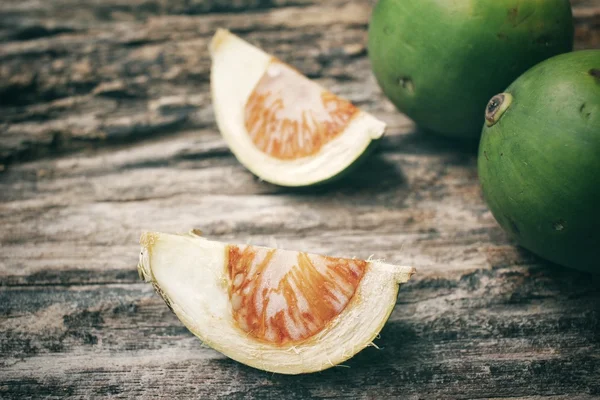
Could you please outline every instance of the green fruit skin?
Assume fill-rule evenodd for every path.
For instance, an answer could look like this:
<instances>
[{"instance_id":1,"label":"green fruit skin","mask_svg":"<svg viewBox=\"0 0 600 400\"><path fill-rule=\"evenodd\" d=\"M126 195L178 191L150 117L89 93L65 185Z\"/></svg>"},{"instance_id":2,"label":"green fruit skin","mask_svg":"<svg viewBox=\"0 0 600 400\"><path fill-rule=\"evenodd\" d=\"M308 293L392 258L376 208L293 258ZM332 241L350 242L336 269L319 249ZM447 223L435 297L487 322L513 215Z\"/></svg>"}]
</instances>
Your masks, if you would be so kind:
<instances>
[{"instance_id":1,"label":"green fruit skin","mask_svg":"<svg viewBox=\"0 0 600 400\"><path fill-rule=\"evenodd\" d=\"M478 172L484 197L496 220L519 244L546 259L558 264L578 269L600 273L600 50L587 50L560 55L538 64L516 80L505 92L512 95L512 102L494 125L483 128L478 157Z\"/></svg>"},{"instance_id":2,"label":"green fruit skin","mask_svg":"<svg viewBox=\"0 0 600 400\"><path fill-rule=\"evenodd\" d=\"M385 95L403 112L423 128L446 135L478 139L483 123L482 111L491 97L504 89L521 74L534 65L552 56L572 50L574 28L570 0L380 0L374 8L369 26L368 52L374 74Z\"/></svg>"}]
</instances>

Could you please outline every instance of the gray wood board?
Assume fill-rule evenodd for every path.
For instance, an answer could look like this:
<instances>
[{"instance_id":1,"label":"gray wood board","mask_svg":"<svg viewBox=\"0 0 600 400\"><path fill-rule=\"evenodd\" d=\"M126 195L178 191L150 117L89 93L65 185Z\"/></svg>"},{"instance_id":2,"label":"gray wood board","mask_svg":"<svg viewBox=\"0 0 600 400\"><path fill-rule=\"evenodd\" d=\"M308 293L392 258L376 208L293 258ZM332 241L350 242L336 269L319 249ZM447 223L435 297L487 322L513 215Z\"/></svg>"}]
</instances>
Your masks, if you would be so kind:
<instances>
[{"instance_id":1,"label":"gray wood board","mask_svg":"<svg viewBox=\"0 0 600 400\"><path fill-rule=\"evenodd\" d=\"M600 294L598 278L548 264L518 247L501 231L481 198L476 171L476 147L420 132L382 96L370 72L365 45L371 1L257 0L253 1L107 0L102 2L66 0L8 0L0 3L0 370L0 397L197 397L230 399L259 398L478 398L571 399L600 397ZM340 256L375 257L417 267L419 273L401 290L396 309L375 344L341 366L317 374L295 377L266 373L240 365L207 348L188 332L150 287L137 278L138 237L142 230L184 231L199 227L207 237L225 241L267 244ZM388 122L390 129L379 150L346 179L319 189L290 190L263 183L246 171L229 152L215 126L208 88L209 60L206 46L216 27L226 27L299 68L310 77ZM573 1L578 48L600 48L600 2Z\"/></svg>"}]
</instances>

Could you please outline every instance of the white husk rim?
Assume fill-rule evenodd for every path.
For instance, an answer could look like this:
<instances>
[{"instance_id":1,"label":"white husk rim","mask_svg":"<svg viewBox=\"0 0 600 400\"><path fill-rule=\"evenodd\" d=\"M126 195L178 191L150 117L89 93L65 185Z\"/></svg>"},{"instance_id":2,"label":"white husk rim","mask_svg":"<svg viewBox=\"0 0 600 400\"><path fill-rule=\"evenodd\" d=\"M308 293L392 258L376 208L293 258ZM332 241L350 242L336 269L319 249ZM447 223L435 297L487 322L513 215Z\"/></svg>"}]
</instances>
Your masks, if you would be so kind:
<instances>
[{"instance_id":1,"label":"white husk rim","mask_svg":"<svg viewBox=\"0 0 600 400\"><path fill-rule=\"evenodd\" d=\"M341 363L354 355L373 341L389 317L395 305L399 284L406 282L415 271L412 267L396 266L379 262L371 262L352 299L345 309L318 334L298 344L281 347L261 342L247 335L235 325L231 312L228 294L228 278L224 268L226 244L207 240L194 234L182 235L148 232L142 235L142 247L138 268L141 277L152 284L185 326L209 346L235 360L253 367L278 373L295 374L319 371Z\"/></svg>"},{"instance_id":2,"label":"white husk rim","mask_svg":"<svg viewBox=\"0 0 600 400\"><path fill-rule=\"evenodd\" d=\"M253 173L266 181L283 186L305 186L328 180L342 172L355 162L367 149L372 142L382 137L385 130L385 124L368 113L361 111L351 121L343 133L327 144L316 155L289 161L277 159L266 154L255 147L245 128L244 121L244 108L248 98L269 64L273 57L265 52L223 29L219 29L211 42L212 67L211 72L211 88L213 105L217 123L223 137L238 160Z\"/></svg>"}]
</instances>

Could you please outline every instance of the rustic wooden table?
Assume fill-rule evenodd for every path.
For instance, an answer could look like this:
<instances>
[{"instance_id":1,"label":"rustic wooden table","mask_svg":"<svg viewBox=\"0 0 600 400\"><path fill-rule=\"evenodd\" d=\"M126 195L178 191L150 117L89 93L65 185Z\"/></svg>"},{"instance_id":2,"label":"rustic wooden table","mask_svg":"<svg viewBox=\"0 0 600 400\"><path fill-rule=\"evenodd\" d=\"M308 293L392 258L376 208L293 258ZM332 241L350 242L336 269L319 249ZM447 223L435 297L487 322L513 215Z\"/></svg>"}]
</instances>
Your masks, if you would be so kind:
<instances>
[{"instance_id":1,"label":"rustic wooden table","mask_svg":"<svg viewBox=\"0 0 600 400\"><path fill-rule=\"evenodd\" d=\"M570 399L600 397L600 278L550 265L514 246L497 225L482 200L476 177L475 147L421 133L383 98L371 74L364 43L371 1L319 0L87 0L3 0L0 5L0 295L0 397L199 397L221 399L264 398L541 398ZM401 291L396 309L377 342L344 365L318 374L293 377L261 372L236 363L201 345L182 325L149 286L139 281L136 268L140 230L184 231L194 226L213 239L237 242L269 243L274 237L279 246L342 256L377 257L417 267L419 273ZM216 130L210 102L208 40L217 27L226 27L298 67L304 73L389 122L389 134L379 151L348 179L320 190L291 191L258 181L233 158ZM600 1L573 1L579 48L600 48Z\"/></svg>"}]
</instances>

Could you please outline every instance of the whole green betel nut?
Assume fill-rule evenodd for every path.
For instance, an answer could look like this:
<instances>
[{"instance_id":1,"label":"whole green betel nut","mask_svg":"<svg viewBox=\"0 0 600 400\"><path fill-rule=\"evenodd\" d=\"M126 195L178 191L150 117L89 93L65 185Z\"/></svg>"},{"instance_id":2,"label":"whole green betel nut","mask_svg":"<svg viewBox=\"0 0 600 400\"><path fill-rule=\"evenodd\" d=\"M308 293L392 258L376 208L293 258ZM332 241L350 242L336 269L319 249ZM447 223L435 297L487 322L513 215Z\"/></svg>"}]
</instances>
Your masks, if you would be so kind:
<instances>
[{"instance_id":1,"label":"whole green betel nut","mask_svg":"<svg viewBox=\"0 0 600 400\"><path fill-rule=\"evenodd\" d=\"M478 156L478 171L485 200L499 224L521 245L542 257L560 265L600 273L600 50L586 50L556 56L537 65L521 76L502 93L492 97L485 111L486 122L483 129Z\"/></svg>"},{"instance_id":2,"label":"whole green betel nut","mask_svg":"<svg viewBox=\"0 0 600 400\"><path fill-rule=\"evenodd\" d=\"M504 89L527 69L548 58L572 50L574 29L570 1L563 0L380 0L374 8L369 27L368 52L374 74L385 95L404 113L425 129L452 136L478 138L483 124L482 111L490 98Z\"/></svg>"}]
</instances>

